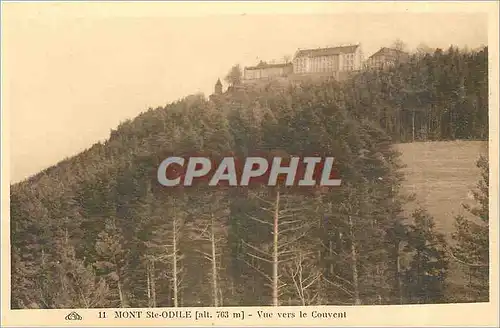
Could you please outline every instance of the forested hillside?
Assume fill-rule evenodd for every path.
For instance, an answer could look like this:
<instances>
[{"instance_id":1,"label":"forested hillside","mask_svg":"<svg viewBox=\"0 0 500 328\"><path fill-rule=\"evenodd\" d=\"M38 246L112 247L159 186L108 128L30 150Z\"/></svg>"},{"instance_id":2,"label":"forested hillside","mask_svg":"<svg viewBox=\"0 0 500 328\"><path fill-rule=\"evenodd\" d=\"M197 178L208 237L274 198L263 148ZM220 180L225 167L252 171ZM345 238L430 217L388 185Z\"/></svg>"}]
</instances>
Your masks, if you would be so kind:
<instances>
[{"instance_id":1,"label":"forested hillside","mask_svg":"<svg viewBox=\"0 0 500 328\"><path fill-rule=\"evenodd\" d=\"M438 49L432 54L413 55L408 65L401 65L388 72L377 71L359 75L348 84L347 91L353 102L353 110L361 117L367 117L378 122L395 141L406 142L428 140L453 140L457 139L486 140L488 136L488 63L487 48L478 52L467 52L451 47L446 52Z\"/></svg>"},{"instance_id":2,"label":"forested hillside","mask_svg":"<svg viewBox=\"0 0 500 328\"><path fill-rule=\"evenodd\" d=\"M342 304L390 304L483 301L488 300L488 214L487 199L488 167L485 157L479 162L483 173L479 190L475 195L478 207L468 208L478 221L457 218L456 240L451 245L435 228L434 220L425 209L419 209L407 218L402 207L411 200L400 189L404 179L398 154L392 146L394 142L465 139L484 140L488 135L488 92L487 51L465 52L452 49L415 57L409 62L385 71L367 71L342 84L334 82L275 88L271 84L264 90L235 88L223 95L206 100L203 96L190 96L161 108L151 109L113 131L108 140L11 187L12 308L220 306ZM286 189L259 188L250 190L215 189L202 187L168 190L156 181L156 169L167 154L183 155L198 152L221 154L231 151L240 156L269 150L280 150L292 155L306 151L335 156L343 186L308 194L289 193ZM451 268L465 271L470 278L463 290L449 289L447 283Z\"/></svg>"}]
</instances>

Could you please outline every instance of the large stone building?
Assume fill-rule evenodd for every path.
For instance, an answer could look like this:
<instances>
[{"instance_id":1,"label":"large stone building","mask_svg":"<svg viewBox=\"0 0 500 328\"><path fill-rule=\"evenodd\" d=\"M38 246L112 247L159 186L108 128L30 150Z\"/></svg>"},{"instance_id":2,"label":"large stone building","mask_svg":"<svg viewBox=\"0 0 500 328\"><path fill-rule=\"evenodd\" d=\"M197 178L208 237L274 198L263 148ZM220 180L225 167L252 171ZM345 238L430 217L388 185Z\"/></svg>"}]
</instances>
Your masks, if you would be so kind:
<instances>
[{"instance_id":1,"label":"large stone building","mask_svg":"<svg viewBox=\"0 0 500 328\"><path fill-rule=\"evenodd\" d=\"M293 68L292 63L270 64L261 61L258 65L250 67L245 67L244 72L243 80L246 81L256 80L269 79L280 77L285 77L293 72Z\"/></svg>"},{"instance_id":2,"label":"large stone building","mask_svg":"<svg viewBox=\"0 0 500 328\"><path fill-rule=\"evenodd\" d=\"M292 63L270 64L261 61L258 65L244 68L243 82L247 84L257 83L258 84L264 81L272 80L280 82L298 82L310 79L315 79L319 77L333 78L339 80L346 78L362 68L364 59L360 44L312 49L299 49L295 54Z\"/></svg>"},{"instance_id":3,"label":"large stone building","mask_svg":"<svg viewBox=\"0 0 500 328\"><path fill-rule=\"evenodd\" d=\"M360 44L343 46L313 49L299 49L296 53L293 60L293 70L294 74L299 74L328 75L338 78L340 72L351 72L360 70L362 68L363 60L363 54Z\"/></svg>"},{"instance_id":4,"label":"large stone building","mask_svg":"<svg viewBox=\"0 0 500 328\"><path fill-rule=\"evenodd\" d=\"M391 48L384 47L369 57L366 62L366 67L370 69L381 69L392 66L399 62L402 63L407 62L409 58L409 54L400 50Z\"/></svg>"}]
</instances>

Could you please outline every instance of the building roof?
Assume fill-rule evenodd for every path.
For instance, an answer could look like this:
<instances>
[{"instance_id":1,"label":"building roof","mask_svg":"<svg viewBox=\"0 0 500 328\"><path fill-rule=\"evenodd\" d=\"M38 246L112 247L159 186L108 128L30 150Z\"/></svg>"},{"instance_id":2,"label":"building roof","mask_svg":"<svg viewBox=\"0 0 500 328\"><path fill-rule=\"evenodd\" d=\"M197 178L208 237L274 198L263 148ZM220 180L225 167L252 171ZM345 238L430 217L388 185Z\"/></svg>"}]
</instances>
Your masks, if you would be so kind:
<instances>
[{"instance_id":1,"label":"building roof","mask_svg":"<svg viewBox=\"0 0 500 328\"><path fill-rule=\"evenodd\" d=\"M387 55L407 55L409 54L405 52L397 49L385 47L383 47L375 53L370 56L369 58L376 57L374 56Z\"/></svg>"},{"instance_id":2,"label":"building roof","mask_svg":"<svg viewBox=\"0 0 500 328\"><path fill-rule=\"evenodd\" d=\"M360 45L349 45L347 46L343 46L323 48L311 49L299 49L294 57L313 57L326 56L343 54L347 54L354 53Z\"/></svg>"},{"instance_id":3,"label":"building roof","mask_svg":"<svg viewBox=\"0 0 500 328\"><path fill-rule=\"evenodd\" d=\"M222 86L222 84L220 80L220 78L219 78L216 83L217 87L218 85Z\"/></svg>"},{"instance_id":4,"label":"building roof","mask_svg":"<svg viewBox=\"0 0 500 328\"><path fill-rule=\"evenodd\" d=\"M270 68L275 68L291 66L294 65L290 62L291 63L270 64L266 63L261 61L258 65L255 66L245 67L246 70L252 70Z\"/></svg>"}]
</instances>

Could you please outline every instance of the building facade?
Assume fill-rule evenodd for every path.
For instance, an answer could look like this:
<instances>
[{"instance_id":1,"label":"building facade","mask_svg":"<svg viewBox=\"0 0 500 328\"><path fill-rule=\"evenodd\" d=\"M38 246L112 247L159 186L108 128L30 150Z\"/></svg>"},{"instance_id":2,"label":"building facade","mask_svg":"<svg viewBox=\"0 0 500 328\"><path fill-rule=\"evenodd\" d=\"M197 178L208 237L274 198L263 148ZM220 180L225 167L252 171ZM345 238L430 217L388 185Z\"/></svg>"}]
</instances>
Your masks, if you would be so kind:
<instances>
[{"instance_id":1,"label":"building facade","mask_svg":"<svg viewBox=\"0 0 500 328\"><path fill-rule=\"evenodd\" d=\"M293 70L294 74L303 74L336 75L341 72L357 71L361 69L363 61L363 56L361 47L358 43L357 45L342 46L325 48L311 49L299 49L296 53L293 60Z\"/></svg>"},{"instance_id":2,"label":"building facade","mask_svg":"<svg viewBox=\"0 0 500 328\"><path fill-rule=\"evenodd\" d=\"M243 77L244 81L263 79L271 79L275 77L285 77L293 72L293 67L292 63L272 64L268 64L261 61L258 65L250 67L244 67L244 75Z\"/></svg>"},{"instance_id":3,"label":"building facade","mask_svg":"<svg viewBox=\"0 0 500 328\"><path fill-rule=\"evenodd\" d=\"M381 69L393 66L397 63L403 63L409 61L409 54L400 50L384 47L369 57L366 62L366 67L369 69Z\"/></svg>"}]
</instances>

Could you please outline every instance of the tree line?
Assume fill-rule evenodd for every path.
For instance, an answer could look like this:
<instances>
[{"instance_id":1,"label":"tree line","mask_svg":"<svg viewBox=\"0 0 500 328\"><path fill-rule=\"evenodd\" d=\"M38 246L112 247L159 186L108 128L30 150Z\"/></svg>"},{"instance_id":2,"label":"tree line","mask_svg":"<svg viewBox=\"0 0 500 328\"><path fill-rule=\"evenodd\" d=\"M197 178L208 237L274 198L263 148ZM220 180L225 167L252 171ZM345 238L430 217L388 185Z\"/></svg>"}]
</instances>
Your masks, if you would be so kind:
<instances>
[{"instance_id":1,"label":"tree line","mask_svg":"<svg viewBox=\"0 0 500 328\"><path fill-rule=\"evenodd\" d=\"M22 182L11 186L11 247L12 283L11 306L15 308L234 306L267 305L414 304L488 300L488 160L481 157L482 178L475 195L478 206L468 209L477 221L458 216L454 242L450 243L434 228L434 219L422 208L407 216L402 207L412 199L399 190L403 179L399 155L391 145L396 141L407 141L426 126L425 140L446 140L452 138L483 138L487 127L487 95L483 89L486 52L468 53L453 50L445 53L438 52L385 71L365 72L344 83L332 81L277 88L271 84L263 89L236 89L207 101L202 95L194 95L159 108L151 109L112 131L109 139ZM156 182L156 169L167 154L181 155L196 152L223 154L230 151L242 157L252 153L276 150L296 155L306 151L335 156L342 181L342 187L315 190L308 194L291 193L287 188L215 189L200 186L172 191ZM450 290L448 283L451 262L457 263L470 279L463 291ZM423 110L408 122L407 112L417 113L416 108ZM416 92L418 86L428 88L428 93ZM456 68L457 64L470 69L465 73Z\"/></svg>"}]
</instances>

